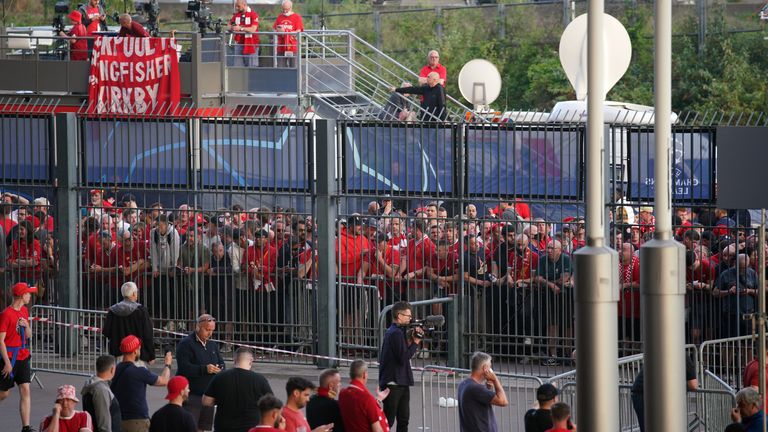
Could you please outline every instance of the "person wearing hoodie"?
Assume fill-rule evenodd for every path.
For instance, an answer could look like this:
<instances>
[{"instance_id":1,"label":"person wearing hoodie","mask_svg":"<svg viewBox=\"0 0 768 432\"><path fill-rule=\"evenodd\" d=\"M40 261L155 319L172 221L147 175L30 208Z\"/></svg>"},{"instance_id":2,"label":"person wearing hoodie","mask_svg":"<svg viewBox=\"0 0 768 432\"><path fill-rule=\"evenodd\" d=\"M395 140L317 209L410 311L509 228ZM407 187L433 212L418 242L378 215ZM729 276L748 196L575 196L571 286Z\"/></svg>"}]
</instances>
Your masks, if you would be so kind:
<instances>
[{"instance_id":1,"label":"person wearing hoodie","mask_svg":"<svg viewBox=\"0 0 768 432\"><path fill-rule=\"evenodd\" d=\"M111 355L104 355L99 357L96 362L96 374L87 380L81 392L82 397L83 409L89 413L93 420L94 432L121 432L121 415L119 403L110 388L110 382L114 376L116 369L116 359Z\"/></svg>"},{"instance_id":2,"label":"person wearing hoodie","mask_svg":"<svg viewBox=\"0 0 768 432\"><path fill-rule=\"evenodd\" d=\"M175 284L176 268L179 258L181 241L179 232L170 222L166 214L160 214L157 219L157 225L150 233L149 241L150 245L150 257L153 282L152 291L152 302L150 306L153 316L160 317L168 317L172 307L175 303Z\"/></svg>"},{"instance_id":3,"label":"person wearing hoodie","mask_svg":"<svg viewBox=\"0 0 768 432\"><path fill-rule=\"evenodd\" d=\"M121 290L123 297L122 301L111 306L108 310L102 333L109 341L109 354L117 357L121 356L120 344L124 337L135 334L147 349L141 351L140 360L151 363L155 358L152 322L146 307L137 302L138 298L138 286L133 282L127 282L122 285Z\"/></svg>"}]
</instances>

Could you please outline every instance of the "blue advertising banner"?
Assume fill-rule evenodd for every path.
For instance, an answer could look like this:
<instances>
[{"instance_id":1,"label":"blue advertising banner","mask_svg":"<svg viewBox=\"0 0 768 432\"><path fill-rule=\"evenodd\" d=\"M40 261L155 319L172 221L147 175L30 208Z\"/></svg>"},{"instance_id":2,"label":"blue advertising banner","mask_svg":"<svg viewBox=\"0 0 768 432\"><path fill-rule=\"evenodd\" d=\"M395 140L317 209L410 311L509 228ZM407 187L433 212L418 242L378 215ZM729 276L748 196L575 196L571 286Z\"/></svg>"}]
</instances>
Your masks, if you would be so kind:
<instances>
[{"instance_id":1,"label":"blue advertising banner","mask_svg":"<svg viewBox=\"0 0 768 432\"><path fill-rule=\"evenodd\" d=\"M7 183L34 182L44 182L50 179L49 162L50 164L49 129L50 119L46 117L0 117L0 146L2 150L2 158L4 162L0 168L0 179Z\"/></svg>"},{"instance_id":2,"label":"blue advertising banner","mask_svg":"<svg viewBox=\"0 0 768 432\"><path fill-rule=\"evenodd\" d=\"M672 132L672 200L680 202L703 201L711 200L712 194L715 162L713 130L700 130L690 129L685 131L678 130ZM629 173L628 198L632 200L652 200L654 196L655 135L652 130L630 130L627 134L627 140L629 148Z\"/></svg>"},{"instance_id":3,"label":"blue advertising banner","mask_svg":"<svg viewBox=\"0 0 768 432\"><path fill-rule=\"evenodd\" d=\"M467 152L467 192L472 195L492 195L554 197L572 199L578 198L581 173L580 153L581 131L577 129L546 128L536 129L493 128L469 127L466 134Z\"/></svg>"},{"instance_id":4,"label":"blue advertising banner","mask_svg":"<svg viewBox=\"0 0 768 432\"><path fill-rule=\"evenodd\" d=\"M345 190L349 192L373 192L446 193L451 193L453 189L454 157L454 128L450 126L418 126L382 124L380 125L346 125L343 132L344 150L344 172Z\"/></svg>"},{"instance_id":5,"label":"blue advertising banner","mask_svg":"<svg viewBox=\"0 0 768 432\"><path fill-rule=\"evenodd\" d=\"M213 121L203 121L201 125L201 168L202 186L206 188L229 187L240 188L309 190L310 184L308 172L309 154L308 139L311 135L308 124L290 124L286 122L265 123L235 122L229 120L225 122Z\"/></svg>"},{"instance_id":6,"label":"blue advertising banner","mask_svg":"<svg viewBox=\"0 0 768 432\"><path fill-rule=\"evenodd\" d=\"M82 124L84 141L83 145L86 182L90 184L128 185L145 187L158 186L182 186L188 184L189 164L189 153L186 122L180 121L122 121L91 119L85 119Z\"/></svg>"}]
</instances>

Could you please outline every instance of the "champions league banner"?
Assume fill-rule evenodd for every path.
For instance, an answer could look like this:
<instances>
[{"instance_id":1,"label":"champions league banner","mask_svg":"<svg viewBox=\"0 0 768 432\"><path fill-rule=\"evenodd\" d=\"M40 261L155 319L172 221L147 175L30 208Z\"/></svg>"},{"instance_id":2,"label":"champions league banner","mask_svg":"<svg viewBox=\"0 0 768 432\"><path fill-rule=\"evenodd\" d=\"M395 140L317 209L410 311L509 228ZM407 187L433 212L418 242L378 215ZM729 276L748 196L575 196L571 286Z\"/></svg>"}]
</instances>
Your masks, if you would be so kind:
<instances>
[{"instance_id":1,"label":"champions league banner","mask_svg":"<svg viewBox=\"0 0 768 432\"><path fill-rule=\"evenodd\" d=\"M180 83L177 52L175 40L171 38L103 37L98 37L94 43L89 80L89 100L90 112L95 113L134 114L171 112L180 102Z\"/></svg>"},{"instance_id":2,"label":"champions league banner","mask_svg":"<svg viewBox=\"0 0 768 432\"><path fill-rule=\"evenodd\" d=\"M714 165L715 161L714 146L714 130L701 130L673 131L672 135L671 170L672 200L678 202L709 201L712 197ZM627 134L629 149L629 178L628 197L632 200L653 200L655 192L654 182L655 144L655 134L650 130L630 130Z\"/></svg>"}]
</instances>

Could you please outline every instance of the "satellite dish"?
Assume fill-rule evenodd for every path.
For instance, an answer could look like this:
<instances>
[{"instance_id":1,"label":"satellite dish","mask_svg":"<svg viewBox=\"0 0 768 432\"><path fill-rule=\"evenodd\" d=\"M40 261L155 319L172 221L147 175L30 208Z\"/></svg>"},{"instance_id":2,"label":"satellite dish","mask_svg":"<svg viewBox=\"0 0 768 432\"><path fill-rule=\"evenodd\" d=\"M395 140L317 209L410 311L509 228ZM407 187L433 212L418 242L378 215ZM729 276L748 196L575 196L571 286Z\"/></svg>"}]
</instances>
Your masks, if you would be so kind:
<instances>
[{"instance_id":1,"label":"satellite dish","mask_svg":"<svg viewBox=\"0 0 768 432\"><path fill-rule=\"evenodd\" d=\"M560 61L565 72L576 93L576 99L585 100L587 96L587 13L578 17L567 26L561 37L559 48ZM604 26L603 43L605 48L604 77L604 89L606 94L615 85L628 69L632 53L631 41L625 28L617 19L604 13ZM605 97L605 94L599 96Z\"/></svg>"},{"instance_id":2,"label":"satellite dish","mask_svg":"<svg viewBox=\"0 0 768 432\"><path fill-rule=\"evenodd\" d=\"M500 93L501 87L501 77L497 68L489 61L482 59L473 59L464 65L459 74L458 79L458 83L460 91L463 97L476 108L476 111L485 110L490 104L496 100Z\"/></svg>"}]
</instances>

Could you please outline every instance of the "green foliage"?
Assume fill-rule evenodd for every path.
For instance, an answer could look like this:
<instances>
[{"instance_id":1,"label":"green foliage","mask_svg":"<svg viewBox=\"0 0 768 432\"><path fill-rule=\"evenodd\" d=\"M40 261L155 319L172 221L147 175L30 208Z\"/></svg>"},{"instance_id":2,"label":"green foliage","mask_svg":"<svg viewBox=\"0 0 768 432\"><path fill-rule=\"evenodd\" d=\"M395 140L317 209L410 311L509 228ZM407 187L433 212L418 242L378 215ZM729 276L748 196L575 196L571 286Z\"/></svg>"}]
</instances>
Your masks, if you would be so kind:
<instances>
[{"instance_id":1,"label":"green foliage","mask_svg":"<svg viewBox=\"0 0 768 432\"><path fill-rule=\"evenodd\" d=\"M504 85L495 107L501 109L549 109L558 101L574 98L574 93L560 65L557 50L563 29L561 4L553 4L478 8L448 9L438 15L435 11L401 11L394 13L389 9L380 9L380 33L376 34L371 3L346 1L333 5L326 0L306 0L295 5L297 11L303 15L308 28L314 28L312 16L324 13L327 29L353 29L359 36L373 44L379 44L385 52L410 69L417 72L424 64L429 49L440 49L441 61L449 71L448 94L459 96L456 79L461 67L472 58L484 58L497 65ZM712 7L709 11L708 32L704 50L699 47L696 8L692 7L677 15L672 31L679 36L673 38L673 107L676 111L695 110L719 110L729 112L752 112L768 110L768 85L763 76L768 68L765 32L729 33L733 29L755 28L758 22L752 14L728 12L725 8ZM628 71L608 95L608 100L653 105L653 5L628 1L625 5L612 8L611 12L627 27L633 47L633 56ZM16 25L47 25L50 21L54 0L43 0L43 7L32 7L34 0L4 0L8 11L7 22ZM255 8L266 21L279 14L279 6L260 6ZM184 7L168 8L161 12L161 20L177 19ZM110 12L123 10L123 0L106 0ZM442 38L437 35L437 25L442 25ZM216 12L227 14L228 10L223 9Z\"/></svg>"}]
</instances>

